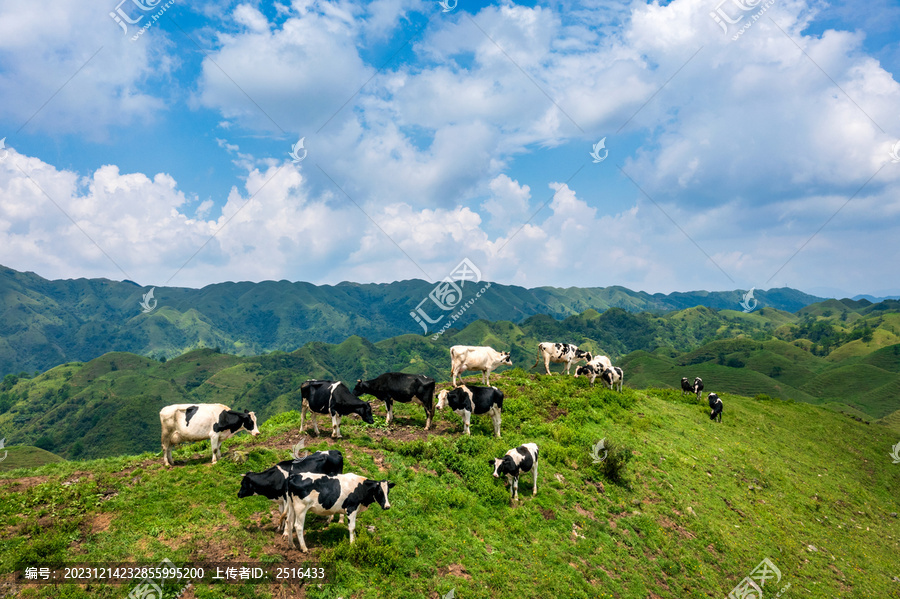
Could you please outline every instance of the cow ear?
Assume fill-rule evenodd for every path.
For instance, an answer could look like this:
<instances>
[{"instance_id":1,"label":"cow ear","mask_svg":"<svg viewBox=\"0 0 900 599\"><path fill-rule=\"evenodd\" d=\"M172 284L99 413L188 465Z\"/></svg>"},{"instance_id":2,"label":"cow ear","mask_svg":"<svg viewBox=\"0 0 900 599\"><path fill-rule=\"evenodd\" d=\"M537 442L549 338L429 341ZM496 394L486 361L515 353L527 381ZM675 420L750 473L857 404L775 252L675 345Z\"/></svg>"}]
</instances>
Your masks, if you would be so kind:
<instances>
[{"instance_id":1,"label":"cow ear","mask_svg":"<svg viewBox=\"0 0 900 599\"><path fill-rule=\"evenodd\" d=\"M388 482L388 489L389 489L393 488L396 484L397 483L392 482Z\"/></svg>"}]
</instances>

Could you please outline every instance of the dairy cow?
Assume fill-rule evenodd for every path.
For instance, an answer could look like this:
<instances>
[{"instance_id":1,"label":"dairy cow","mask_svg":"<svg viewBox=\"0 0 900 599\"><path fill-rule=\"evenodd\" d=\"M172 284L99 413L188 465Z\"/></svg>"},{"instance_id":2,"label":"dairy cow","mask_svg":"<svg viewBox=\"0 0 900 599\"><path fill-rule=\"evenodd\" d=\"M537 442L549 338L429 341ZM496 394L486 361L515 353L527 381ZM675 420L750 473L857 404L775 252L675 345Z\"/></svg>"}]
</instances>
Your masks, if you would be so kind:
<instances>
[{"instance_id":1,"label":"dairy cow","mask_svg":"<svg viewBox=\"0 0 900 599\"><path fill-rule=\"evenodd\" d=\"M696 377L693 384L693 391L696 395L698 401L701 399L702 392L704 388L703 382L700 377Z\"/></svg>"},{"instance_id":2,"label":"dairy cow","mask_svg":"<svg viewBox=\"0 0 900 599\"><path fill-rule=\"evenodd\" d=\"M220 452L221 442L240 431L245 430L255 436L259 434L255 412L236 412L222 404L174 404L160 409L161 437L164 464L168 466L174 465L171 453L172 447L181 443L198 441L209 439L211 443L213 465L221 457Z\"/></svg>"},{"instance_id":3,"label":"dairy cow","mask_svg":"<svg viewBox=\"0 0 900 599\"><path fill-rule=\"evenodd\" d=\"M619 392L621 392L624 378L624 374L621 368L617 367L612 367L604 370L600 376L602 381L608 386L610 390L617 386Z\"/></svg>"},{"instance_id":4,"label":"dairy cow","mask_svg":"<svg viewBox=\"0 0 900 599\"><path fill-rule=\"evenodd\" d=\"M575 345L564 343L543 342L538 345L538 353L536 357L536 361L531 368L535 368L540 362L543 359L547 376L551 374L549 367L549 363L566 363L566 374L570 374L571 365L576 362L582 360L590 360L590 353L585 351L579 350Z\"/></svg>"},{"instance_id":5,"label":"dairy cow","mask_svg":"<svg viewBox=\"0 0 900 599\"><path fill-rule=\"evenodd\" d=\"M300 432L304 431L304 419L308 410L316 435L320 433L316 421L316 414L330 414L332 421L332 438L341 438L340 427L341 417L356 413L365 422L370 424L374 423L370 404L357 398L342 382L326 380L307 380L301 386L301 419Z\"/></svg>"},{"instance_id":6,"label":"dairy cow","mask_svg":"<svg viewBox=\"0 0 900 599\"><path fill-rule=\"evenodd\" d=\"M341 474L334 476L304 473L290 476L287 483L287 494L292 510L290 525L292 532L287 533L289 545L293 548L293 531L297 534L302 552L308 552L304 537L305 519L307 512L327 516L337 514L347 514L351 545L355 540L355 528L357 515L376 502L383 510L391 509L387 493L395 484L385 480L377 481L353 474Z\"/></svg>"},{"instance_id":7,"label":"dairy cow","mask_svg":"<svg viewBox=\"0 0 900 599\"><path fill-rule=\"evenodd\" d=\"M688 377L682 377L681 382L682 396L689 392L693 392L693 385L689 381Z\"/></svg>"},{"instance_id":8,"label":"dairy cow","mask_svg":"<svg viewBox=\"0 0 900 599\"><path fill-rule=\"evenodd\" d=\"M365 394L369 394L384 402L387 410L386 424L390 424L393 419L392 408L393 400L404 403L413 402L423 406L426 414L425 431L431 427L434 413L433 401L435 386L435 380L427 376L393 372L383 374L369 381L358 380L353 392L357 397Z\"/></svg>"},{"instance_id":9,"label":"dairy cow","mask_svg":"<svg viewBox=\"0 0 900 599\"><path fill-rule=\"evenodd\" d=\"M292 475L306 472L323 474L331 476L343 473L343 456L339 450L329 450L316 452L302 459L290 460L283 461L261 472L249 472L243 475L240 488L238 494L238 498L259 495L278 501L280 514L279 520L276 531L284 525L285 519L289 519L289 504L286 500L287 486L287 479Z\"/></svg>"},{"instance_id":10,"label":"dairy cow","mask_svg":"<svg viewBox=\"0 0 900 599\"><path fill-rule=\"evenodd\" d=\"M493 466L493 475L496 479L505 474L511 487L511 505L518 500L518 484L520 473L533 471L533 495L536 495L537 489L538 463L538 446L534 443L527 443L516 448L509 450L503 458L489 460L489 464Z\"/></svg>"},{"instance_id":11,"label":"dairy cow","mask_svg":"<svg viewBox=\"0 0 900 599\"><path fill-rule=\"evenodd\" d=\"M490 372L502 364L512 365L509 352L500 352L490 347L484 346L471 346L455 345L450 348L451 354L451 374L453 387L457 386L456 379L463 372L469 370L477 370L482 371L482 381L484 385L489 385Z\"/></svg>"},{"instance_id":12,"label":"dairy cow","mask_svg":"<svg viewBox=\"0 0 900 599\"><path fill-rule=\"evenodd\" d=\"M489 413L492 420L496 437L500 438L501 419L504 396L503 392L495 387L482 387L474 385L462 385L451 390L442 390L438 396L437 410L449 407L463 418L464 434L470 435L470 425L471 415Z\"/></svg>"},{"instance_id":13,"label":"dairy cow","mask_svg":"<svg viewBox=\"0 0 900 599\"><path fill-rule=\"evenodd\" d=\"M708 397L709 405L711 409L710 415L710 419L715 421L722 422L723 403L716 393L710 393Z\"/></svg>"},{"instance_id":14,"label":"dairy cow","mask_svg":"<svg viewBox=\"0 0 900 599\"><path fill-rule=\"evenodd\" d=\"M575 378L582 376L590 378L590 386L593 387L596 378L601 377L608 385L611 384L602 377L607 370L613 369L610 361L607 356L597 356L592 358L586 365L576 368L575 374ZM614 373L611 373L607 378L614 378ZM621 371L619 373L620 379L622 376Z\"/></svg>"}]
</instances>

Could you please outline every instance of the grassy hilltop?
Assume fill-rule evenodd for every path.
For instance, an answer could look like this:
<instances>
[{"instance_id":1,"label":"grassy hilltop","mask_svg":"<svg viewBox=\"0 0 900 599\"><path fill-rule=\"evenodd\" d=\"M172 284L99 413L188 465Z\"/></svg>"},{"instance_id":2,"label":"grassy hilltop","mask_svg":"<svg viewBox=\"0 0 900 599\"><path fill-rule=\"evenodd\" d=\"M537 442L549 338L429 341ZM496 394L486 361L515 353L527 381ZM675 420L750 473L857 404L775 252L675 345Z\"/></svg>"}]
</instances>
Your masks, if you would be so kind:
<instances>
[{"instance_id":1,"label":"grassy hilltop","mask_svg":"<svg viewBox=\"0 0 900 599\"><path fill-rule=\"evenodd\" d=\"M724 393L724 423L710 423L706 406L673 390L651 388L614 393L569 377L536 375L515 368L491 380L506 393L501 440L492 439L489 418L474 416L472 437L461 436L458 416L445 413L436 417L436 430L424 434L421 408L396 404L397 423L387 430L380 405L373 426L348 418L341 441L309 437L310 449L340 448L348 471L395 482L389 512L373 507L359 518L357 543L349 546L346 526L309 516L306 535L311 560L334 565L335 583L294 592L270 586L191 587L183 597L439 598L454 588L456 598L723 598L766 557L782 572L781 581L764 586L767 598L790 584L783 597L899 598L900 581L900 468L887 454L900 437L885 426L860 423L816 406L790 401L753 399ZM14 587L9 573L39 561L262 561L292 565L307 558L287 548L273 532L274 503L259 497L237 500L240 473L262 469L289 456L289 448L300 439L298 412L287 411L267 419L256 439L244 434L225 442L225 459L211 466L208 441L182 447L175 452L176 468L164 469L159 453L55 464L0 475L0 596L89 598L126 597L130 586ZM520 480L520 505L510 508L508 490L491 476L488 460L525 441L540 445L539 491L532 497L529 475ZM590 449L602 437L612 447L604 463L594 465ZM618 482L609 464L624 464ZM248 457L245 464L234 463L235 452Z\"/></svg>"}]
</instances>

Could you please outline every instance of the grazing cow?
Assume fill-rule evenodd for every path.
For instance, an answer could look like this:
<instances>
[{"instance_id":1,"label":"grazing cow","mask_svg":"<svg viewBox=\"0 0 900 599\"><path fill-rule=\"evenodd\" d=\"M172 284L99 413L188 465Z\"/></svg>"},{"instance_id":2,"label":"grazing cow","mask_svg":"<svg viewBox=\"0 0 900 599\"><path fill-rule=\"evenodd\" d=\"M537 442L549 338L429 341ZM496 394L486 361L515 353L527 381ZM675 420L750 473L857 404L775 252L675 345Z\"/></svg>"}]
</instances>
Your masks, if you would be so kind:
<instances>
[{"instance_id":1,"label":"grazing cow","mask_svg":"<svg viewBox=\"0 0 900 599\"><path fill-rule=\"evenodd\" d=\"M599 376L601 379L605 371L613 368L610 359L606 356L591 356L586 365L576 368L575 377L585 376L590 378L590 386L593 387L595 379Z\"/></svg>"},{"instance_id":2,"label":"grazing cow","mask_svg":"<svg viewBox=\"0 0 900 599\"><path fill-rule=\"evenodd\" d=\"M304 417L309 410L315 433L319 436L319 431L316 420L316 414L330 414L332 421L332 438L341 438L340 427L341 417L356 413L365 423L374 424L371 406L368 402L361 401L341 382L321 380L308 380L301 385L301 399L302 403L300 432L304 431Z\"/></svg>"},{"instance_id":3,"label":"grazing cow","mask_svg":"<svg viewBox=\"0 0 900 599\"><path fill-rule=\"evenodd\" d=\"M689 392L693 392L693 387L686 376L681 379L682 396Z\"/></svg>"},{"instance_id":4,"label":"grazing cow","mask_svg":"<svg viewBox=\"0 0 900 599\"><path fill-rule=\"evenodd\" d=\"M575 345L564 343L541 342L538 347L538 352L535 363L531 368L535 368L543 358L547 375L551 374L549 367L550 362L566 364L566 375L570 374L571 365L576 362L582 360L590 360L590 353L585 351L579 350Z\"/></svg>"},{"instance_id":5,"label":"grazing cow","mask_svg":"<svg viewBox=\"0 0 900 599\"><path fill-rule=\"evenodd\" d=\"M483 387L471 385L462 385L451 390L442 390L439 394L436 408L440 410L448 406L462 417L464 425L464 434L470 435L470 425L471 415L489 413L493 422L496 437L500 439L501 416L504 397L504 393L495 387Z\"/></svg>"},{"instance_id":6,"label":"grazing cow","mask_svg":"<svg viewBox=\"0 0 900 599\"><path fill-rule=\"evenodd\" d=\"M182 443L209 439L211 443L213 465L220 457L220 446L223 441L241 430L246 430L254 436L259 434L255 412L234 411L222 404L174 404L160 409L161 435L164 463L168 466L174 465L171 453L172 446Z\"/></svg>"},{"instance_id":7,"label":"grazing cow","mask_svg":"<svg viewBox=\"0 0 900 599\"><path fill-rule=\"evenodd\" d=\"M390 424L393 418L392 409L393 400L404 403L413 402L422 405L425 410L426 416L425 431L431 427L434 413L433 401L435 386L435 380L426 376L393 372L383 374L373 379L366 381L358 380L353 392L357 397L367 393L385 402L387 413L386 423Z\"/></svg>"},{"instance_id":8,"label":"grazing cow","mask_svg":"<svg viewBox=\"0 0 900 599\"><path fill-rule=\"evenodd\" d=\"M290 517L289 505L286 501L287 479L292 475L306 472L323 474L331 476L343 473L343 456L339 450L329 450L316 452L302 459L288 460L283 461L268 469L258 473L250 472L243 475L240 489L238 493L238 499L254 495L260 495L279 502L280 516L276 531L280 530L284 523L285 519Z\"/></svg>"},{"instance_id":9,"label":"grazing cow","mask_svg":"<svg viewBox=\"0 0 900 599\"><path fill-rule=\"evenodd\" d=\"M377 481L353 474L341 474L334 476L307 473L290 476L287 483L287 495L292 507L292 513L289 525L296 532L303 552L308 552L304 537L305 518L308 511L321 515L347 514L351 545L355 540L356 516L373 503L377 503L384 510L390 509L388 491L396 484L385 480ZM293 548L293 533L288 532L289 544Z\"/></svg>"},{"instance_id":10,"label":"grazing cow","mask_svg":"<svg viewBox=\"0 0 900 599\"><path fill-rule=\"evenodd\" d=\"M612 367L604 370L601 374L601 380L608 385L609 389L612 390L617 385L618 387L618 391L621 392L624 378L624 374L621 368L617 367Z\"/></svg>"},{"instance_id":11,"label":"grazing cow","mask_svg":"<svg viewBox=\"0 0 900 599\"><path fill-rule=\"evenodd\" d=\"M696 395L697 400L701 400L701 394L704 388L703 382L700 377L696 377L693 386L693 390Z\"/></svg>"},{"instance_id":12,"label":"grazing cow","mask_svg":"<svg viewBox=\"0 0 900 599\"><path fill-rule=\"evenodd\" d=\"M456 379L463 372L467 370L482 370L482 381L484 385L489 385L489 377L492 370L503 364L512 365L509 352L501 352L485 346L469 346L455 345L450 348L451 354L451 373L453 387L457 386Z\"/></svg>"},{"instance_id":13,"label":"grazing cow","mask_svg":"<svg viewBox=\"0 0 900 599\"><path fill-rule=\"evenodd\" d=\"M712 420L722 422L723 403L716 393L710 393L708 397L709 405L711 409L710 418Z\"/></svg>"},{"instance_id":14,"label":"grazing cow","mask_svg":"<svg viewBox=\"0 0 900 599\"><path fill-rule=\"evenodd\" d=\"M514 449L509 450L503 458L489 460L489 464L494 467L493 476L498 479L500 475L506 474L509 483L511 483L511 505L518 500L518 487L519 475L524 472L533 471L533 495L536 495L537 489L538 463L538 446L534 443L527 443Z\"/></svg>"}]
</instances>

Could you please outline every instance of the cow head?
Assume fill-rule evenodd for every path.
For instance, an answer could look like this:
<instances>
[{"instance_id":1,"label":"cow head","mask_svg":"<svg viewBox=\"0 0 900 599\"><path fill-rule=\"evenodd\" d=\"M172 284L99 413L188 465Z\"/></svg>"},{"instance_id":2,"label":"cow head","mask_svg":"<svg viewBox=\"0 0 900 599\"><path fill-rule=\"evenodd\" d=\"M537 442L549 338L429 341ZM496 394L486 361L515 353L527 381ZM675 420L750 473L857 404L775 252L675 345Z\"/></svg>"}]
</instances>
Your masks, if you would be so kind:
<instances>
[{"instance_id":1,"label":"cow head","mask_svg":"<svg viewBox=\"0 0 900 599\"><path fill-rule=\"evenodd\" d=\"M575 350L575 360L581 360L583 359L589 362L592 358L592 356L589 352L578 349Z\"/></svg>"},{"instance_id":2,"label":"cow head","mask_svg":"<svg viewBox=\"0 0 900 599\"><path fill-rule=\"evenodd\" d=\"M241 486L238 494L238 498L242 498L250 496L257 494L256 491L255 485L251 477L248 476L249 473L242 476Z\"/></svg>"},{"instance_id":3,"label":"cow head","mask_svg":"<svg viewBox=\"0 0 900 599\"><path fill-rule=\"evenodd\" d=\"M510 352L501 352L500 355L500 360L499 364L505 364L512 365L510 354Z\"/></svg>"},{"instance_id":4,"label":"cow head","mask_svg":"<svg viewBox=\"0 0 900 599\"><path fill-rule=\"evenodd\" d=\"M587 362L591 362L593 360L593 356L591 352L587 351L584 351L582 356Z\"/></svg>"},{"instance_id":5,"label":"cow head","mask_svg":"<svg viewBox=\"0 0 900 599\"><path fill-rule=\"evenodd\" d=\"M436 407L439 411L448 405L448 400L449 390L441 390L438 395L438 401Z\"/></svg>"},{"instance_id":6,"label":"cow head","mask_svg":"<svg viewBox=\"0 0 900 599\"><path fill-rule=\"evenodd\" d=\"M369 424L374 424L374 420L373 415L371 404L368 402L362 402L364 404L357 408L356 412L361 418L365 422Z\"/></svg>"},{"instance_id":7,"label":"cow head","mask_svg":"<svg viewBox=\"0 0 900 599\"><path fill-rule=\"evenodd\" d=\"M516 472L516 466L511 457L508 455L501 458L488 460L488 462L493 468L493 477L498 478L504 474L512 474Z\"/></svg>"},{"instance_id":8,"label":"cow head","mask_svg":"<svg viewBox=\"0 0 900 599\"><path fill-rule=\"evenodd\" d=\"M395 483L386 480L378 481L367 480L366 483L373 486L373 497L382 509L387 510L391 507L388 497L389 490L395 486Z\"/></svg>"},{"instance_id":9,"label":"cow head","mask_svg":"<svg viewBox=\"0 0 900 599\"><path fill-rule=\"evenodd\" d=\"M353 390L353 394L358 397L369 392L369 388L368 384L360 379L358 379L355 386Z\"/></svg>"},{"instance_id":10,"label":"cow head","mask_svg":"<svg viewBox=\"0 0 900 599\"><path fill-rule=\"evenodd\" d=\"M242 423L243 428L249 431L252 436L256 436L260 434L257 424L257 420L255 412L250 412L245 410L243 414Z\"/></svg>"},{"instance_id":11,"label":"cow head","mask_svg":"<svg viewBox=\"0 0 900 599\"><path fill-rule=\"evenodd\" d=\"M576 368L574 377L577 378L580 376L589 376L594 374L593 368L589 365L584 365L586 366L581 366Z\"/></svg>"}]
</instances>

